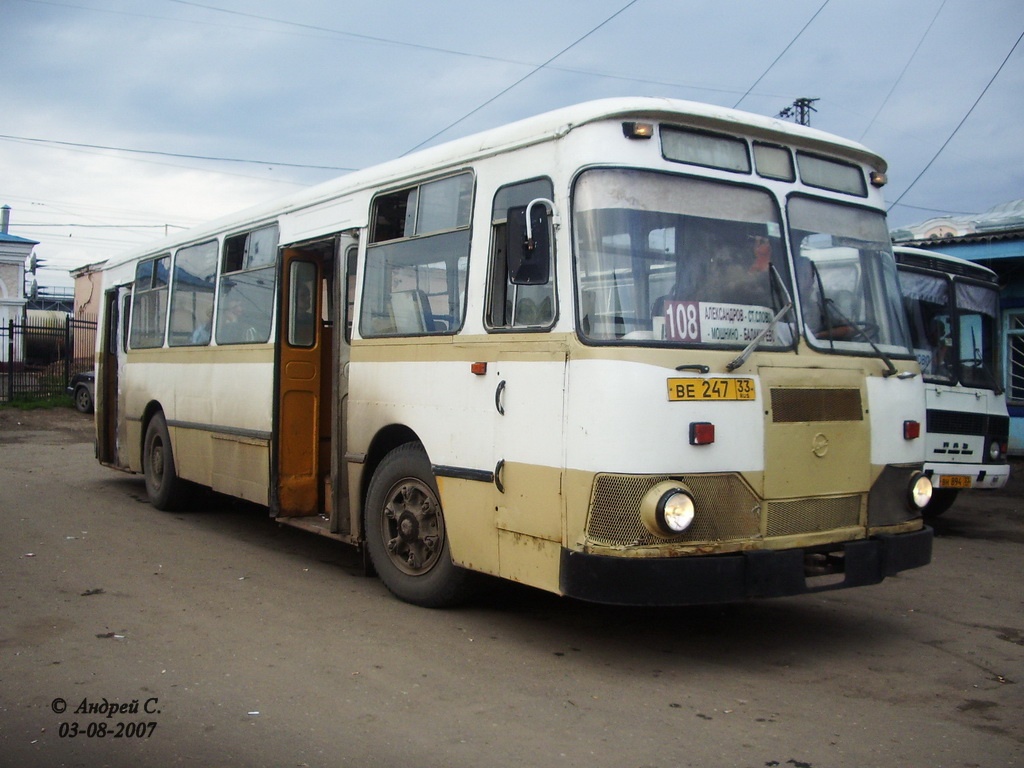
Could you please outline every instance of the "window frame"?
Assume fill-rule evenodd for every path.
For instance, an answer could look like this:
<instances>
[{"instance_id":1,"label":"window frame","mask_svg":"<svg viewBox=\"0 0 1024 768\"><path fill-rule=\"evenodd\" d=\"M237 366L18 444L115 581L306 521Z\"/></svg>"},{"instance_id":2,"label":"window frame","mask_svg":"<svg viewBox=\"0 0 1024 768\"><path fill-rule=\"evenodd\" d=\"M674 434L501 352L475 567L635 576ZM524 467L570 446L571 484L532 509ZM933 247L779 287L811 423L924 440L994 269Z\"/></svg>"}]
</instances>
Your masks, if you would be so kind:
<instances>
[{"instance_id":1,"label":"window frame","mask_svg":"<svg viewBox=\"0 0 1024 768\"><path fill-rule=\"evenodd\" d=\"M162 348L165 344L167 323L169 312L169 294L171 275L172 253L168 251L154 256L141 259L137 262L132 286L131 319L128 346L129 350ZM156 315L159 320L154 326L159 326L159 336L155 327L144 336L137 326L140 317L153 313L142 307L142 301L157 301ZM140 287L140 272L144 266L149 264L153 265L149 278L150 286ZM159 264L161 260L165 262L166 278L162 284L157 284L159 276ZM165 297L161 307L160 300L161 294ZM143 339L154 343L141 343Z\"/></svg>"},{"instance_id":2,"label":"window frame","mask_svg":"<svg viewBox=\"0 0 1024 768\"><path fill-rule=\"evenodd\" d=\"M275 308L278 283L278 253L280 246L280 229L277 221L263 224L225 236L222 244L215 311L214 340L218 346L241 344L267 343L273 338L275 326ZM270 241L270 256L260 258L254 265L248 248L255 234L273 231ZM248 294L254 289L265 290L269 282L269 294L264 301L254 301ZM242 243L241 261L235 265L238 242ZM231 289L241 289L236 296ZM248 317L241 316L248 310Z\"/></svg>"},{"instance_id":3,"label":"window frame","mask_svg":"<svg viewBox=\"0 0 1024 768\"><path fill-rule=\"evenodd\" d=\"M477 178L472 168L462 168L376 194L370 200L370 236L363 255L363 276L358 322L360 338L372 339L455 335L465 326L468 303L469 272ZM423 193L425 188L460 179L465 180L454 185L452 226L420 233L417 228L421 219L419 208L431 199ZM381 206L405 194L404 205L393 205L393 210L401 213L403 223L400 235L395 221L386 221L381 214ZM397 290L393 282L402 270L413 286ZM448 305L435 313L435 296L444 296ZM434 277L443 278L443 289L433 290ZM394 299L400 295L403 301L396 306ZM417 207L415 211L408 210L413 202ZM438 266L442 267L443 275L434 270Z\"/></svg>"},{"instance_id":4,"label":"window frame","mask_svg":"<svg viewBox=\"0 0 1024 768\"><path fill-rule=\"evenodd\" d=\"M505 240L507 233L507 211L521 202L528 203L533 199L542 198L554 200L554 184L549 176L537 176L504 184L497 188L492 199L490 229L490 245L484 313L484 326L488 333L548 332L553 328L559 316L559 308L556 273L557 258L555 237L548 237L551 248L550 279L542 286L521 286L512 284L509 278ZM551 310L545 321L537 323L516 323L520 290L528 290L541 287L545 288L548 295L541 300L541 308L544 301L550 300ZM533 185L547 184L542 194L529 193L517 197L513 188L520 187L525 191ZM498 293L500 293L502 323L496 322ZM507 315L509 292L513 293L511 318ZM536 302L528 296L523 299ZM499 203L503 204L503 209L498 208Z\"/></svg>"},{"instance_id":5,"label":"window frame","mask_svg":"<svg viewBox=\"0 0 1024 768\"><path fill-rule=\"evenodd\" d=\"M208 346L212 339L220 244L217 239L213 238L176 249L174 256L171 273L167 345L171 347ZM178 306L179 296L184 293L195 296L201 292L187 290L181 285L179 264L183 254L212 246L212 270L210 274L209 307L205 308L206 318L201 313L198 317L194 311L190 313L190 330L179 340L174 335L175 322L181 310Z\"/></svg>"}]
</instances>

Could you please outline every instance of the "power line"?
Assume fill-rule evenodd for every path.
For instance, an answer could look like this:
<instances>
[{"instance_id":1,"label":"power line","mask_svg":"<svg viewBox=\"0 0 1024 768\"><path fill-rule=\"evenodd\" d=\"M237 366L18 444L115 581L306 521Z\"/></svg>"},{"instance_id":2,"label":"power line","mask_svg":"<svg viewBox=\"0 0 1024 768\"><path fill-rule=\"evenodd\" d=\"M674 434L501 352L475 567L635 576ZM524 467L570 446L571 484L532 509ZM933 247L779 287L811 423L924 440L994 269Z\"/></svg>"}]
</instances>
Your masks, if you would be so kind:
<instances>
[{"instance_id":1,"label":"power line","mask_svg":"<svg viewBox=\"0 0 1024 768\"><path fill-rule=\"evenodd\" d=\"M768 74L778 62L788 51L793 46L803 33L824 9L828 4L830 0L826 0L804 25L800 30L772 62L768 67L746 91L734 105L734 108L738 108L741 103Z\"/></svg>"},{"instance_id":2,"label":"power line","mask_svg":"<svg viewBox=\"0 0 1024 768\"><path fill-rule=\"evenodd\" d=\"M892 210L926 173L948 145L973 112L998 76L1024 37L1023 31L1011 49L970 108L932 158L904 191L887 207L887 212Z\"/></svg>"},{"instance_id":3,"label":"power line","mask_svg":"<svg viewBox=\"0 0 1024 768\"><path fill-rule=\"evenodd\" d=\"M209 161L240 163L323 170L352 171L357 169L352 168L331 166L302 164L261 160L197 155L178 153L156 150L148 150L47 139L12 135L0 134L0 139L30 142L35 143L112 151L129 153Z\"/></svg>"},{"instance_id":4,"label":"power line","mask_svg":"<svg viewBox=\"0 0 1024 768\"><path fill-rule=\"evenodd\" d=\"M19 223L19 229L47 228L93 228L98 229L102 228L123 229L164 229L169 227L174 228L185 229L189 228L184 226L171 224L93 224L71 223Z\"/></svg>"},{"instance_id":5,"label":"power line","mask_svg":"<svg viewBox=\"0 0 1024 768\"><path fill-rule=\"evenodd\" d=\"M347 37L372 43L402 47L505 64L527 67L536 67L532 62L429 45L361 33L228 9L188 0L165 0L187 6L317 32ZM599 70L560 66L551 66L547 62L541 66L557 71L647 85L697 90L721 94L735 94L739 92L736 88L723 88L670 80L662 80L611 73ZM148 19L176 23L185 23L251 31L253 27L238 26L198 20L95 8L53 0L20 0L23 2ZM764 94L778 96L782 94Z\"/></svg>"},{"instance_id":6,"label":"power line","mask_svg":"<svg viewBox=\"0 0 1024 768\"><path fill-rule=\"evenodd\" d=\"M946 0L943 0L933 17L927 28L915 47L896 80L890 89L877 110L860 136L861 140L866 135L886 105L900 83L935 23L938 17L945 6Z\"/></svg>"},{"instance_id":7,"label":"power line","mask_svg":"<svg viewBox=\"0 0 1024 768\"><path fill-rule=\"evenodd\" d=\"M405 152L403 156L413 152L481 110L526 80L600 29L634 5L639 0L630 0L627 4L573 42L517 80L484 102Z\"/></svg>"}]
</instances>

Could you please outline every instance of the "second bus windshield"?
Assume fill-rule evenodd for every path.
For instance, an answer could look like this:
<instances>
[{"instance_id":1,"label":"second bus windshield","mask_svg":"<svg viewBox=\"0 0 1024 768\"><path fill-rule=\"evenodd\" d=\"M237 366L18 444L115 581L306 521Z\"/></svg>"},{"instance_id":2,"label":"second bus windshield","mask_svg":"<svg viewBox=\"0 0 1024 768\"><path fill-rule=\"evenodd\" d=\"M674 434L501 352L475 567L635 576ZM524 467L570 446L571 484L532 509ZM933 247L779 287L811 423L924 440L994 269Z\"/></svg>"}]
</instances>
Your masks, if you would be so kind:
<instances>
[{"instance_id":1,"label":"second bus windshield","mask_svg":"<svg viewBox=\"0 0 1024 768\"><path fill-rule=\"evenodd\" d=\"M947 275L903 269L900 279L913 339L913 345L926 380L950 384L958 382L965 386L996 389L997 383L993 374L995 366L994 330L998 314L998 292L996 287L958 280L952 281Z\"/></svg>"}]
</instances>

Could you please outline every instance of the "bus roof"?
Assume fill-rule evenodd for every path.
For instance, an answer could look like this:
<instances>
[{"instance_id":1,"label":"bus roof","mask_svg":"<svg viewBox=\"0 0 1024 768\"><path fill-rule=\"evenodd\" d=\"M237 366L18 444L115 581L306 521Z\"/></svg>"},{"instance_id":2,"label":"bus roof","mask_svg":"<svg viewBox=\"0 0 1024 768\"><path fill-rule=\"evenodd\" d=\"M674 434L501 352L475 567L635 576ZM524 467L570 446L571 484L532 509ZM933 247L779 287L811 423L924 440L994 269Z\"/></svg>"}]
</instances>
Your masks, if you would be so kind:
<instances>
[{"instance_id":1,"label":"bus roof","mask_svg":"<svg viewBox=\"0 0 1024 768\"><path fill-rule=\"evenodd\" d=\"M146 255L168 250L185 243L197 242L231 230L239 230L373 187L397 183L432 169L480 159L507 151L561 138L580 126L609 119L643 119L667 121L694 128L747 135L764 140L844 157L884 173L887 167L885 160L859 143L832 134L779 119L702 103L675 99L644 97L622 97L590 101L561 108L451 141L344 175L289 195L266 202L133 249L108 261L105 268L112 268Z\"/></svg>"},{"instance_id":2,"label":"bus roof","mask_svg":"<svg viewBox=\"0 0 1024 768\"><path fill-rule=\"evenodd\" d=\"M951 255L919 248L895 245L893 251L898 265L932 269L952 274L969 277L990 282L997 282L998 278L994 271L983 265Z\"/></svg>"}]
</instances>

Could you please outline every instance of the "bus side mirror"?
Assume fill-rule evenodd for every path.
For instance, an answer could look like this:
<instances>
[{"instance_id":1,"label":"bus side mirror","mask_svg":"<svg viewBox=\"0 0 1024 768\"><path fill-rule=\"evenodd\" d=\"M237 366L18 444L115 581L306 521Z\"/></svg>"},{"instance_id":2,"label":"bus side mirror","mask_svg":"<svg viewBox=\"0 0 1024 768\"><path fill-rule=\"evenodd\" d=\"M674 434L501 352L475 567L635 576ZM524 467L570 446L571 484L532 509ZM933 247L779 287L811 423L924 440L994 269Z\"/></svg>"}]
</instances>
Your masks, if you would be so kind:
<instances>
[{"instance_id":1,"label":"bus side mirror","mask_svg":"<svg viewBox=\"0 0 1024 768\"><path fill-rule=\"evenodd\" d=\"M546 205L539 201L535 201L528 206L509 208L507 212L506 241L506 249L509 280L513 285L544 285L550 281L550 237L549 214ZM526 218L529 210L529 222Z\"/></svg>"}]
</instances>

